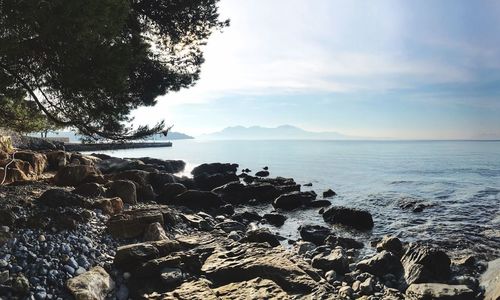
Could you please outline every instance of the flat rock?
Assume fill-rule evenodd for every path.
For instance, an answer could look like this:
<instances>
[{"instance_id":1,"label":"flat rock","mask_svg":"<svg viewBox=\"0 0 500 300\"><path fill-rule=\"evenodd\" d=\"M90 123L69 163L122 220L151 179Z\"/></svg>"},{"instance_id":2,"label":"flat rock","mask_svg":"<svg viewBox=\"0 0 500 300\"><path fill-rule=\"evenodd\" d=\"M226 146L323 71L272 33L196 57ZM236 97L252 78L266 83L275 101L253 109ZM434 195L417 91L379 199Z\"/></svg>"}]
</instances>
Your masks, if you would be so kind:
<instances>
[{"instance_id":1,"label":"flat rock","mask_svg":"<svg viewBox=\"0 0 500 300\"><path fill-rule=\"evenodd\" d=\"M276 283L271 280L265 279L259 277L251 280L235 283L233 283L214 289L216 295L220 298L229 300L248 299L280 299L284 300L286 299L290 299L287 293L280 288Z\"/></svg>"},{"instance_id":2,"label":"flat rock","mask_svg":"<svg viewBox=\"0 0 500 300\"><path fill-rule=\"evenodd\" d=\"M107 229L114 237L125 238L131 238L138 237L144 234L145 231L149 224L157 222L163 225L164 221L163 215L161 211L157 209L142 209L140 210L132 210L124 211L122 214L116 215L110 218L107 223Z\"/></svg>"},{"instance_id":3,"label":"flat rock","mask_svg":"<svg viewBox=\"0 0 500 300\"><path fill-rule=\"evenodd\" d=\"M118 247L113 263L118 268L126 271L133 270L145 262L161 257L166 256L175 251L179 250L180 246L178 242L173 240L163 240L161 241L147 242L122 246Z\"/></svg>"},{"instance_id":4,"label":"flat rock","mask_svg":"<svg viewBox=\"0 0 500 300\"><path fill-rule=\"evenodd\" d=\"M202 174L204 173L209 174L224 173L229 172L233 173L237 172L238 164L223 163L206 163L198 166L193 169L191 173L193 176L197 176Z\"/></svg>"},{"instance_id":5,"label":"flat rock","mask_svg":"<svg viewBox=\"0 0 500 300\"><path fill-rule=\"evenodd\" d=\"M281 195L273 201L273 207L288 210L292 210L308 204L316 198L316 195L312 192L299 192L295 191L297 192L293 192Z\"/></svg>"},{"instance_id":6,"label":"flat rock","mask_svg":"<svg viewBox=\"0 0 500 300\"><path fill-rule=\"evenodd\" d=\"M452 285L436 283L422 283L420 284L411 284L406 291L407 299L412 300L474 300L474 292L465 285Z\"/></svg>"}]
</instances>

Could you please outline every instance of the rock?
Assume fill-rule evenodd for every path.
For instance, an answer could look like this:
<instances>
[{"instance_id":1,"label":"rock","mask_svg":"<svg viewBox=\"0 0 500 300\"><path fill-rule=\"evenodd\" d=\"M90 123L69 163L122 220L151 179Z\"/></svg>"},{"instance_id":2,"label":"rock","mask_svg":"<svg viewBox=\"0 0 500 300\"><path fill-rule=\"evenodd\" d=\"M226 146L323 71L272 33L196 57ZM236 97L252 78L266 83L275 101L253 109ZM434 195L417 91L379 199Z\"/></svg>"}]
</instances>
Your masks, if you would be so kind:
<instances>
[{"instance_id":1,"label":"rock","mask_svg":"<svg viewBox=\"0 0 500 300\"><path fill-rule=\"evenodd\" d=\"M277 213L267 213L269 214L264 214L263 217L269 224L280 227L281 226L283 225L287 218L287 217L281 214Z\"/></svg>"},{"instance_id":2,"label":"rock","mask_svg":"<svg viewBox=\"0 0 500 300\"><path fill-rule=\"evenodd\" d=\"M286 194L280 196L274 200L273 205L276 208L287 210L292 210L308 204L316 198L316 195L310 192L294 192Z\"/></svg>"},{"instance_id":3,"label":"rock","mask_svg":"<svg viewBox=\"0 0 500 300\"><path fill-rule=\"evenodd\" d=\"M54 184L61 186L76 186L84 182L86 178L92 175L99 175L98 171L92 166L84 165L68 165L59 169L54 178Z\"/></svg>"},{"instance_id":4,"label":"rock","mask_svg":"<svg viewBox=\"0 0 500 300\"><path fill-rule=\"evenodd\" d=\"M272 185L268 183L264 183L245 185L237 181L231 182L212 190L214 192L221 196L224 201L234 204L241 204L248 203L251 199L255 199L260 202L271 201L275 199L280 193L277 188Z\"/></svg>"},{"instance_id":5,"label":"rock","mask_svg":"<svg viewBox=\"0 0 500 300\"><path fill-rule=\"evenodd\" d=\"M415 244L410 244L405 253L401 259L404 269L404 273L407 284L419 283L438 282L446 281L449 277L451 272L450 267L451 260L444 251L427 246Z\"/></svg>"},{"instance_id":6,"label":"rock","mask_svg":"<svg viewBox=\"0 0 500 300\"><path fill-rule=\"evenodd\" d=\"M280 245L280 243L276 235L272 234L267 228L257 228L259 229L255 229L247 231L246 236L242 241L247 242L264 243L268 243L271 247L275 247Z\"/></svg>"},{"instance_id":7,"label":"rock","mask_svg":"<svg viewBox=\"0 0 500 300\"><path fill-rule=\"evenodd\" d=\"M315 208L326 207L331 205L331 202L327 200L322 199L320 200L314 200L307 204L307 207L311 207Z\"/></svg>"},{"instance_id":8,"label":"rock","mask_svg":"<svg viewBox=\"0 0 500 300\"><path fill-rule=\"evenodd\" d=\"M221 163L212 163L208 164L202 164L194 168L191 173L195 177L204 173L209 174L225 173L228 172L232 173L236 173L238 166L238 164Z\"/></svg>"},{"instance_id":9,"label":"rock","mask_svg":"<svg viewBox=\"0 0 500 300\"><path fill-rule=\"evenodd\" d=\"M144 186L150 183L150 172L145 171L141 170L126 170L128 171L123 171L119 173L114 174L113 176L113 180L129 180L135 183L138 190L141 186Z\"/></svg>"},{"instance_id":10,"label":"rock","mask_svg":"<svg viewBox=\"0 0 500 300\"><path fill-rule=\"evenodd\" d=\"M323 192L323 197L325 198L329 198L334 196L337 195L336 192L335 192L331 189L329 189Z\"/></svg>"},{"instance_id":11,"label":"rock","mask_svg":"<svg viewBox=\"0 0 500 300\"><path fill-rule=\"evenodd\" d=\"M104 187L97 183L83 183L73 190L73 193L75 193L82 196L89 197L99 197L104 196L105 192L105 191Z\"/></svg>"},{"instance_id":12,"label":"rock","mask_svg":"<svg viewBox=\"0 0 500 300\"><path fill-rule=\"evenodd\" d=\"M314 185L311 183L306 183L304 184L303 185L303 186L307 187L311 187Z\"/></svg>"},{"instance_id":13,"label":"rock","mask_svg":"<svg viewBox=\"0 0 500 300\"><path fill-rule=\"evenodd\" d=\"M294 245L297 250L297 252L299 255L303 255L310 251L314 250L316 247L316 245L310 242L304 241L299 241Z\"/></svg>"},{"instance_id":14,"label":"rock","mask_svg":"<svg viewBox=\"0 0 500 300\"><path fill-rule=\"evenodd\" d=\"M274 282L272 280L264 279L258 277L251 280L235 283L233 283L214 289L216 295L221 299L233 300L242 299L247 299L251 294L253 299L282 299L280 300L291 299L286 292L285 292Z\"/></svg>"},{"instance_id":15,"label":"rock","mask_svg":"<svg viewBox=\"0 0 500 300\"><path fill-rule=\"evenodd\" d=\"M58 151L54 151L46 152L45 154L47 158L48 164L48 169L56 171L65 166L66 166L67 162L67 157L65 152L60 150L56 150Z\"/></svg>"},{"instance_id":16,"label":"rock","mask_svg":"<svg viewBox=\"0 0 500 300\"><path fill-rule=\"evenodd\" d=\"M481 276L480 281L481 286L485 289L484 300L496 300L500 299L500 259L498 259L489 262L485 273Z\"/></svg>"},{"instance_id":17,"label":"rock","mask_svg":"<svg viewBox=\"0 0 500 300\"><path fill-rule=\"evenodd\" d=\"M374 285L374 280L370 277L368 277L368 278L361 283L360 282L359 289L361 294L366 295L370 295L373 293Z\"/></svg>"},{"instance_id":18,"label":"rock","mask_svg":"<svg viewBox=\"0 0 500 300\"><path fill-rule=\"evenodd\" d=\"M464 285L451 285L435 283L423 283L419 284L411 284L406 291L406 295L409 300L465 300L471 300L475 299L473 291Z\"/></svg>"},{"instance_id":19,"label":"rock","mask_svg":"<svg viewBox=\"0 0 500 300\"><path fill-rule=\"evenodd\" d=\"M339 237L332 234L328 236L325 240L325 244L329 245L333 247L339 246L345 249L360 249L364 247L364 244L351 238L343 237Z\"/></svg>"},{"instance_id":20,"label":"rock","mask_svg":"<svg viewBox=\"0 0 500 300\"><path fill-rule=\"evenodd\" d=\"M29 163L18 159L11 160L11 159L0 160L0 184L5 176L5 181L3 181L3 184L9 184L13 182L22 181L28 181L32 179L35 175L31 166ZM5 174L5 169L8 164L7 170L7 174Z\"/></svg>"},{"instance_id":21,"label":"rock","mask_svg":"<svg viewBox=\"0 0 500 300\"><path fill-rule=\"evenodd\" d=\"M403 246L401 242L397 237L389 236L384 236L381 241L377 243L376 248L378 252L385 250L391 252L396 255L401 256L403 252Z\"/></svg>"},{"instance_id":22,"label":"rock","mask_svg":"<svg viewBox=\"0 0 500 300\"><path fill-rule=\"evenodd\" d=\"M179 243L176 241L166 239L166 240L133 244L118 247L114 259L113 264L118 268L125 271L131 271L146 262L157 258L166 256L175 251L179 251L180 247Z\"/></svg>"},{"instance_id":23,"label":"rock","mask_svg":"<svg viewBox=\"0 0 500 300\"><path fill-rule=\"evenodd\" d=\"M242 212L236 213L232 216L232 219L242 223L247 224L253 222L257 222L263 219L262 218L257 212L247 210Z\"/></svg>"},{"instance_id":24,"label":"rock","mask_svg":"<svg viewBox=\"0 0 500 300\"><path fill-rule=\"evenodd\" d=\"M214 224L209 223L209 222L199 215L197 214L181 214L181 216L188 224L197 229L205 231L209 231L213 229Z\"/></svg>"},{"instance_id":25,"label":"rock","mask_svg":"<svg viewBox=\"0 0 500 300\"><path fill-rule=\"evenodd\" d=\"M1 209L0 210L0 225L9 226L13 225L15 223L16 219L17 218L15 213L14 213L10 207L9 208Z\"/></svg>"},{"instance_id":26,"label":"rock","mask_svg":"<svg viewBox=\"0 0 500 300\"><path fill-rule=\"evenodd\" d=\"M88 208L92 206L92 204L89 200L82 196L75 194L63 189L50 189L46 191L39 197L38 202L46 206L51 207L63 207L70 206L83 207Z\"/></svg>"},{"instance_id":27,"label":"rock","mask_svg":"<svg viewBox=\"0 0 500 300\"><path fill-rule=\"evenodd\" d=\"M167 183L160 189L159 190L159 194L157 200L158 202L168 204L172 202L176 196L181 194L188 190L187 189L183 184L179 183Z\"/></svg>"},{"instance_id":28,"label":"rock","mask_svg":"<svg viewBox=\"0 0 500 300\"><path fill-rule=\"evenodd\" d=\"M365 230L372 229L374 225L373 221L372 216L368 211L351 208L344 207L340 206L335 206L329 208L325 210L323 214L323 218L326 222L336 224L340 224L352 227L361 230Z\"/></svg>"},{"instance_id":29,"label":"rock","mask_svg":"<svg viewBox=\"0 0 500 300\"><path fill-rule=\"evenodd\" d=\"M164 268L160 276L163 283L168 286L176 285L180 283L183 279L182 270L178 268Z\"/></svg>"},{"instance_id":30,"label":"rock","mask_svg":"<svg viewBox=\"0 0 500 300\"><path fill-rule=\"evenodd\" d=\"M225 204L218 195L212 192L205 191L191 190L187 190L187 191L175 197L173 204L184 206L195 209L203 209L218 208Z\"/></svg>"},{"instance_id":31,"label":"rock","mask_svg":"<svg viewBox=\"0 0 500 300\"><path fill-rule=\"evenodd\" d=\"M6 153L12 153L14 150L11 138L10 136L6 136L0 135L0 150Z\"/></svg>"},{"instance_id":32,"label":"rock","mask_svg":"<svg viewBox=\"0 0 500 300\"><path fill-rule=\"evenodd\" d=\"M137 204L137 190L136 186L133 181L127 180L116 180L106 184L106 197L120 197L125 204L133 205Z\"/></svg>"},{"instance_id":33,"label":"rock","mask_svg":"<svg viewBox=\"0 0 500 300\"><path fill-rule=\"evenodd\" d=\"M301 238L305 241L311 242L319 246L324 244L327 237L332 234L332 233L331 229L324 226L316 225L303 225L299 227L299 231Z\"/></svg>"},{"instance_id":34,"label":"rock","mask_svg":"<svg viewBox=\"0 0 500 300\"><path fill-rule=\"evenodd\" d=\"M309 292L318 286L318 282L321 278L318 274L305 263L301 263L292 258L288 252L281 247L269 248L256 247L251 244L241 244L228 250L218 248L209 256L203 265L201 271L212 281L218 286L237 281L243 281L259 277L273 281L281 287L286 292L302 293Z\"/></svg>"},{"instance_id":35,"label":"rock","mask_svg":"<svg viewBox=\"0 0 500 300\"><path fill-rule=\"evenodd\" d=\"M13 289L18 293L22 295L25 295L29 293L30 288L30 284L27 278L22 274L21 274L14 278L12 285Z\"/></svg>"},{"instance_id":36,"label":"rock","mask_svg":"<svg viewBox=\"0 0 500 300\"><path fill-rule=\"evenodd\" d=\"M180 160L163 160L154 158L146 157L141 157L137 159L147 164L155 165L156 168L171 174L176 173L182 172L185 168L186 163L184 161Z\"/></svg>"},{"instance_id":37,"label":"rock","mask_svg":"<svg viewBox=\"0 0 500 300\"><path fill-rule=\"evenodd\" d=\"M204 173L197 175L193 177L195 184L198 188L205 191L209 191L213 189L224 185L230 182L240 181L235 173L227 172L223 173L210 174Z\"/></svg>"},{"instance_id":38,"label":"rock","mask_svg":"<svg viewBox=\"0 0 500 300\"><path fill-rule=\"evenodd\" d=\"M255 173L255 176L262 177L268 177L270 175L269 171L265 171L265 170L263 171L259 171Z\"/></svg>"},{"instance_id":39,"label":"rock","mask_svg":"<svg viewBox=\"0 0 500 300\"><path fill-rule=\"evenodd\" d=\"M171 183L175 183L175 178L172 174L164 172L160 172L158 173L151 173L150 176L149 180L155 191L157 191L161 188L166 184Z\"/></svg>"},{"instance_id":40,"label":"rock","mask_svg":"<svg viewBox=\"0 0 500 300\"><path fill-rule=\"evenodd\" d=\"M216 224L215 228L218 229L220 229L227 233L234 231L237 231L242 232L246 231L246 226L243 224L239 222L231 220L227 220Z\"/></svg>"},{"instance_id":41,"label":"rock","mask_svg":"<svg viewBox=\"0 0 500 300\"><path fill-rule=\"evenodd\" d=\"M144 236L144 240L147 241L157 241L161 240L168 239L168 238L163 227L159 222L155 222L148 225L145 230Z\"/></svg>"},{"instance_id":42,"label":"rock","mask_svg":"<svg viewBox=\"0 0 500 300\"><path fill-rule=\"evenodd\" d=\"M44 154L31 151L16 151L15 156L16 159L19 159L28 162L32 167L35 173L38 175L42 174L46 169L48 165L47 157Z\"/></svg>"},{"instance_id":43,"label":"rock","mask_svg":"<svg viewBox=\"0 0 500 300\"><path fill-rule=\"evenodd\" d=\"M4 284L6 282L10 279L10 274L8 270L5 270L0 272L0 284Z\"/></svg>"},{"instance_id":44,"label":"rock","mask_svg":"<svg viewBox=\"0 0 500 300\"><path fill-rule=\"evenodd\" d=\"M101 209L104 214L111 215L115 215L121 213L123 210L123 202L120 197L115 197L113 198L107 198L94 200L92 207L95 208Z\"/></svg>"},{"instance_id":45,"label":"rock","mask_svg":"<svg viewBox=\"0 0 500 300\"><path fill-rule=\"evenodd\" d=\"M164 225L164 220L162 212L158 210L154 209L144 209L140 210L134 210L124 211L122 214L113 216L108 220L107 225L107 231L115 237L122 238L132 238L141 236L149 225L149 224L157 222Z\"/></svg>"},{"instance_id":46,"label":"rock","mask_svg":"<svg viewBox=\"0 0 500 300\"><path fill-rule=\"evenodd\" d=\"M370 258L358 262L356 268L362 271L378 276L382 276L386 274L402 274L403 269L398 257L392 253L384 250L376 254Z\"/></svg>"},{"instance_id":47,"label":"rock","mask_svg":"<svg viewBox=\"0 0 500 300\"><path fill-rule=\"evenodd\" d=\"M111 278L109 274L101 267L97 266L82 274L68 280L66 284L67 287L76 300L102 300L106 299L107 294L114 289L114 282Z\"/></svg>"},{"instance_id":48,"label":"rock","mask_svg":"<svg viewBox=\"0 0 500 300\"><path fill-rule=\"evenodd\" d=\"M157 300L163 299L182 300L192 300L190 299L199 300L219 300L220 298L216 295L215 291L210 288L209 283L205 280L198 280L196 281L192 281L186 282L181 285L173 291L162 294L155 293L150 296L145 296L144 299Z\"/></svg>"},{"instance_id":49,"label":"rock","mask_svg":"<svg viewBox=\"0 0 500 300\"><path fill-rule=\"evenodd\" d=\"M351 298L353 294L353 289L349 286L342 286L339 290L338 295L344 298L351 299Z\"/></svg>"},{"instance_id":50,"label":"rock","mask_svg":"<svg viewBox=\"0 0 500 300\"><path fill-rule=\"evenodd\" d=\"M335 248L327 255L319 254L312 259L312 267L321 269L324 271L334 270L336 273L343 274L349 271L349 262L346 254L343 249L339 248Z\"/></svg>"}]
</instances>

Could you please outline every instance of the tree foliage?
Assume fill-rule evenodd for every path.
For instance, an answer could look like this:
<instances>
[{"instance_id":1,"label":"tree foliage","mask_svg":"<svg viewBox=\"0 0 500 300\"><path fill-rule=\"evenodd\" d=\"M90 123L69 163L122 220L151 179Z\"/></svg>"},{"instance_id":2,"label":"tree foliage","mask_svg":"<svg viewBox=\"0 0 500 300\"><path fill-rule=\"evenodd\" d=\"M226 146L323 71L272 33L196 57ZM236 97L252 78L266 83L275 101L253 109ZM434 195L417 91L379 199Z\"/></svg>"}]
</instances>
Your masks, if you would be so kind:
<instances>
[{"instance_id":1,"label":"tree foliage","mask_svg":"<svg viewBox=\"0 0 500 300\"><path fill-rule=\"evenodd\" d=\"M165 125L161 122L152 128L145 126L131 129L129 113L135 108L155 105L157 96L191 86L198 80L203 59L202 47L212 32L228 25L228 21L220 21L217 9L217 0L4 0L0 0L0 96L14 93L27 95L51 119L62 126L77 128L81 133L94 139L118 140L140 138L161 131Z\"/></svg>"}]
</instances>

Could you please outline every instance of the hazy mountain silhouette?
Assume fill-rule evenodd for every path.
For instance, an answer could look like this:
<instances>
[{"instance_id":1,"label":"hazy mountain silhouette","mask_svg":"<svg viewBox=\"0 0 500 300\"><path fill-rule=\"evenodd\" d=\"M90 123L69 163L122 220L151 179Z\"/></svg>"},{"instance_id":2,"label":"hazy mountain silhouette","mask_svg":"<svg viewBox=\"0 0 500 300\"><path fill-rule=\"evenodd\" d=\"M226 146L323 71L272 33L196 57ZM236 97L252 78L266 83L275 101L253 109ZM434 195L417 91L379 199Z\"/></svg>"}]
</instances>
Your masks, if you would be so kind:
<instances>
[{"instance_id":1,"label":"hazy mountain silhouette","mask_svg":"<svg viewBox=\"0 0 500 300\"><path fill-rule=\"evenodd\" d=\"M324 139L352 139L353 137L334 132L317 132L307 131L298 127L287 125L282 125L274 128L255 126L248 127L240 126L236 126L228 127L218 132L199 136L199 138L208 139L285 139L317 139L315 140Z\"/></svg>"}]
</instances>

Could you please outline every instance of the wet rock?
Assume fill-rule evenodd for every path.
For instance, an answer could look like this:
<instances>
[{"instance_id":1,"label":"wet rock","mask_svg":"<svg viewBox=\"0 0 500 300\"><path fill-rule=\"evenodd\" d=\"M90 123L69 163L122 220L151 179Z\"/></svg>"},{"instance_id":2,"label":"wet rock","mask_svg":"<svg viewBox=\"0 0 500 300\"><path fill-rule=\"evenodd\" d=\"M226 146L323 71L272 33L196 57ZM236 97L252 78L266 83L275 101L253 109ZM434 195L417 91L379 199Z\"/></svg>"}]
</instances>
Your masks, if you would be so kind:
<instances>
[{"instance_id":1,"label":"wet rock","mask_svg":"<svg viewBox=\"0 0 500 300\"><path fill-rule=\"evenodd\" d=\"M337 195L336 192L335 192L331 189L329 189L323 192L323 197L325 198L329 198L334 196Z\"/></svg>"},{"instance_id":2,"label":"wet rock","mask_svg":"<svg viewBox=\"0 0 500 300\"><path fill-rule=\"evenodd\" d=\"M269 214L264 214L263 217L269 224L276 226L278 226L278 227L283 225L287 218L287 217L281 214L277 213L267 213Z\"/></svg>"},{"instance_id":3,"label":"wet rock","mask_svg":"<svg viewBox=\"0 0 500 300\"><path fill-rule=\"evenodd\" d=\"M207 278L211 280L218 285L224 285L232 282L243 281L259 277L273 281L281 287L284 291L299 293L309 292L318 286L318 282L321 278L318 274L305 263L296 262L290 257L290 253L279 247L269 248L256 247L251 244L241 244L236 247L229 250L218 249L211 255L207 259L202 267L202 271L206 274Z\"/></svg>"},{"instance_id":4,"label":"wet rock","mask_svg":"<svg viewBox=\"0 0 500 300\"><path fill-rule=\"evenodd\" d=\"M268 177L270 175L269 171L263 170L264 171L259 171L255 173L255 176L262 177Z\"/></svg>"},{"instance_id":5,"label":"wet rock","mask_svg":"<svg viewBox=\"0 0 500 300\"><path fill-rule=\"evenodd\" d=\"M149 225L149 224L157 222L164 225L164 220L162 212L158 210L154 209L148 210L147 208L142 210L133 210L125 211L121 214L113 216L108 220L107 225L107 231L115 237L124 238L132 238L141 236Z\"/></svg>"},{"instance_id":6,"label":"wet rock","mask_svg":"<svg viewBox=\"0 0 500 300\"><path fill-rule=\"evenodd\" d=\"M229 173L233 173L237 172L238 164L220 163L210 163L208 164L202 164L194 168L191 173L193 176L197 176L203 174L203 173L210 174L224 173L229 172Z\"/></svg>"},{"instance_id":7,"label":"wet rock","mask_svg":"<svg viewBox=\"0 0 500 300\"><path fill-rule=\"evenodd\" d=\"M54 184L61 186L76 186L84 182L86 178L92 175L99 175L98 171L92 166L84 165L68 165L59 169L56 174L54 178Z\"/></svg>"},{"instance_id":8,"label":"wet rock","mask_svg":"<svg viewBox=\"0 0 500 300\"><path fill-rule=\"evenodd\" d=\"M450 266L451 261L450 260L446 253L438 249L427 246L415 244L410 244L405 253L401 259L404 269L404 273L407 284L433 282L442 282L448 279L451 273Z\"/></svg>"},{"instance_id":9,"label":"wet rock","mask_svg":"<svg viewBox=\"0 0 500 300\"><path fill-rule=\"evenodd\" d=\"M185 168L186 163L184 161L180 160L163 160L155 158L145 157L141 157L136 160L139 160L147 164L155 166L158 169L164 171L168 173L177 173L182 172Z\"/></svg>"},{"instance_id":10,"label":"wet rock","mask_svg":"<svg viewBox=\"0 0 500 300\"><path fill-rule=\"evenodd\" d=\"M302 186L308 187L312 187L314 185L311 183L306 183Z\"/></svg>"},{"instance_id":11,"label":"wet rock","mask_svg":"<svg viewBox=\"0 0 500 300\"><path fill-rule=\"evenodd\" d=\"M335 206L329 208L325 210L322 216L325 221L329 223L346 225L360 230L365 230L372 229L374 225L372 215L368 211L351 208L344 207L340 206Z\"/></svg>"},{"instance_id":12,"label":"wet rock","mask_svg":"<svg viewBox=\"0 0 500 300\"><path fill-rule=\"evenodd\" d=\"M435 283L423 283L419 284L411 284L406 291L406 295L409 300L452 300L471 300L475 299L473 291L464 285L451 285Z\"/></svg>"},{"instance_id":13,"label":"wet rock","mask_svg":"<svg viewBox=\"0 0 500 300\"><path fill-rule=\"evenodd\" d=\"M212 230L215 224L213 224L201 216L197 214L181 214L181 217L191 226L200 230L204 231L208 231Z\"/></svg>"},{"instance_id":14,"label":"wet rock","mask_svg":"<svg viewBox=\"0 0 500 300\"><path fill-rule=\"evenodd\" d=\"M324 271L334 270L336 273L343 274L349 271L349 262L346 254L342 248L337 248L332 250L329 254L325 255L326 254L319 254L312 259L312 267L321 269Z\"/></svg>"},{"instance_id":15,"label":"wet rock","mask_svg":"<svg viewBox=\"0 0 500 300\"><path fill-rule=\"evenodd\" d=\"M179 183L166 183L163 187L159 189L157 200L159 202L168 204L172 202L175 197L187 191L187 189L183 184Z\"/></svg>"},{"instance_id":16,"label":"wet rock","mask_svg":"<svg viewBox=\"0 0 500 300\"><path fill-rule=\"evenodd\" d=\"M105 191L104 187L97 183L83 183L76 187L72 192L82 196L89 197L99 197L104 196L105 192Z\"/></svg>"},{"instance_id":17,"label":"wet rock","mask_svg":"<svg viewBox=\"0 0 500 300\"><path fill-rule=\"evenodd\" d=\"M125 204L133 205L137 203L137 191L136 186L133 181L127 180L116 180L106 184L106 197L120 197Z\"/></svg>"},{"instance_id":18,"label":"wet rock","mask_svg":"<svg viewBox=\"0 0 500 300\"><path fill-rule=\"evenodd\" d=\"M171 253L180 249L180 245L177 241L169 240L165 240L126 245L118 247L114 259L113 264L118 268L125 271L133 270L142 264L148 261L161 257L169 255Z\"/></svg>"},{"instance_id":19,"label":"wet rock","mask_svg":"<svg viewBox=\"0 0 500 300\"><path fill-rule=\"evenodd\" d=\"M303 255L310 251L314 250L316 247L317 246L313 243L305 241L299 241L293 246L295 247L297 252L299 255Z\"/></svg>"},{"instance_id":20,"label":"wet rock","mask_svg":"<svg viewBox=\"0 0 500 300\"><path fill-rule=\"evenodd\" d=\"M240 241L245 242L266 243L268 243L271 247L275 247L280 245L280 243L276 235L272 234L267 228L258 228L251 230L247 231L246 236L243 240Z\"/></svg>"},{"instance_id":21,"label":"wet rock","mask_svg":"<svg viewBox=\"0 0 500 300\"><path fill-rule=\"evenodd\" d=\"M212 192L195 190L189 190L175 197L174 201L172 204L184 206L195 209L207 209L214 208L212 209L218 208L225 204L218 195Z\"/></svg>"},{"instance_id":22,"label":"wet rock","mask_svg":"<svg viewBox=\"0 0 500 300\"><path fill-rule=\"evenodd\" d=\"M293 193L284 194L275 199L273 203L273 207L287 210L292 210L308 204L316 198L316 195L310 192L291 192Z\"/></svg>"},{"instance_id":23,"label":"wet rock","mask_svg":"<svg viewBox=\"0 0 500 300\"><path fill-rule=\"evenodd\" d=\"M222 173L210 174L204 173L197 175L193 177L195 184L198 188L205 191L209 191L213 189L224 185L230 182L240 181L235 173L230 172L226 172Z\"/></svg>"},{"instance_id":24,"label":"wet rock","mask_svg":"<svg viewBox=\"0 0 500 300\"><path fill-rule=\"evenodd\" d=\"M101 267L97 266L82 274L68 280L66 284L67 287L76 300L102 300L106 299L107 294L114 289L114 282L111 278L109 274Z\"/></svg>"},{"instance_id":25,"label":"wet rock","mask_svg":"<svg viewBox=\"0 0 500 300\"><path fill-rule=\"evenodd\" d=\"M165 231L162 226L159 222L155 222L148 225L145 230L144 236L144 240L147 241L157 241L161 240L168 239L168 238Z\"/></svg>"},{"instance_id":26,"label":"wet rock","mask_svg":"<svg viewBox=\"0 0 500 300\"><path fill-rule=\"evenodd\" d=\"M307 204L308 207L318 208L322 207L326 207L331 205L331 202L327 200L321 199L319 200L314 200Z\"/></svg>"},{"instance_id":27,"label":"wet rock","mask_svg":"<svg viewBox=\"0 0 500 300\"><path fill-rule=\"evenodd\" d=\"M389 236L384 236L381 241L377 243L376 248L378 252L385 250L391 252L396 255L401 256L403 252L403 246L401 242L397 237Z\"/></svg>"},{"instance_id":28,"label":"wet rock","mask_svg":"<svg viewBox=\"0 0 500 300\"><path fill-rule=\"evenodd\" d=\"M401 274L403 270L401 263L398 257L392 253L384 250L376 254L370 258L358 262L356 267L360 270L377 276L382 276L386 274Z\"/></svg>"},{"instance_id":29,"label":"wet rock","mask_svg":"<svg viewBox=\"0 0 500 300\"><path fill-rule=\"evenodd\" d=\"M335 236L336 235L329 235L325 240L325 244L329 245L333 247L339 246L345 249L360 249L364 247L363 243L351 238Z\"/></svg>"},{"instance_id":30,"label":"wet rock","mask_svg":"<svg viewBox=\"0 0 500 300\"><path fill-rule=\"evenodd\" d=\"M398 201L398 205L401 209L406 210L410 210L414 212L421 212L426 208L432 206L428 203L426 203L421 201L417 199L409 198L403 198Z\"/></svg>"},{"instance_id":31,"label":"wet rock","mask_svg":"<svg viewBox=\"0 0 500 300\"><path fill-rule=\"evenodd\" d=\"M19 159L25 161L29 163L36 174L39 175L41 174L47 169L48 165L47 157L44 154L31 151L17 151L15 155L16 159Z\"/></svg>"},{"instance_id":32,"label":"wet rock","mask_svg":"<svg viewBox=\"0 0 500 300\"><path fill-rule=\"evenodd\" d=\"M157 191L161 189L165 184L171 183L175 183L175 178L172 174L164 172L160 172L158 173L151 173L150 176L149 180L155 191Z\"/></svg>"},{"instance_id":33,"label":"wet rock","mask_svg":"<svg viewBox=\"0 0 500 300\"><path fill-rule=\"evenodd\" d=\"M304 241L308 241L313 243L317 245L322 245L325 243L325 239L332 233L331 229L324 226L316 225L303 225L299 227L299 232L301 237Z\"/></svg>"}]
</instances>

